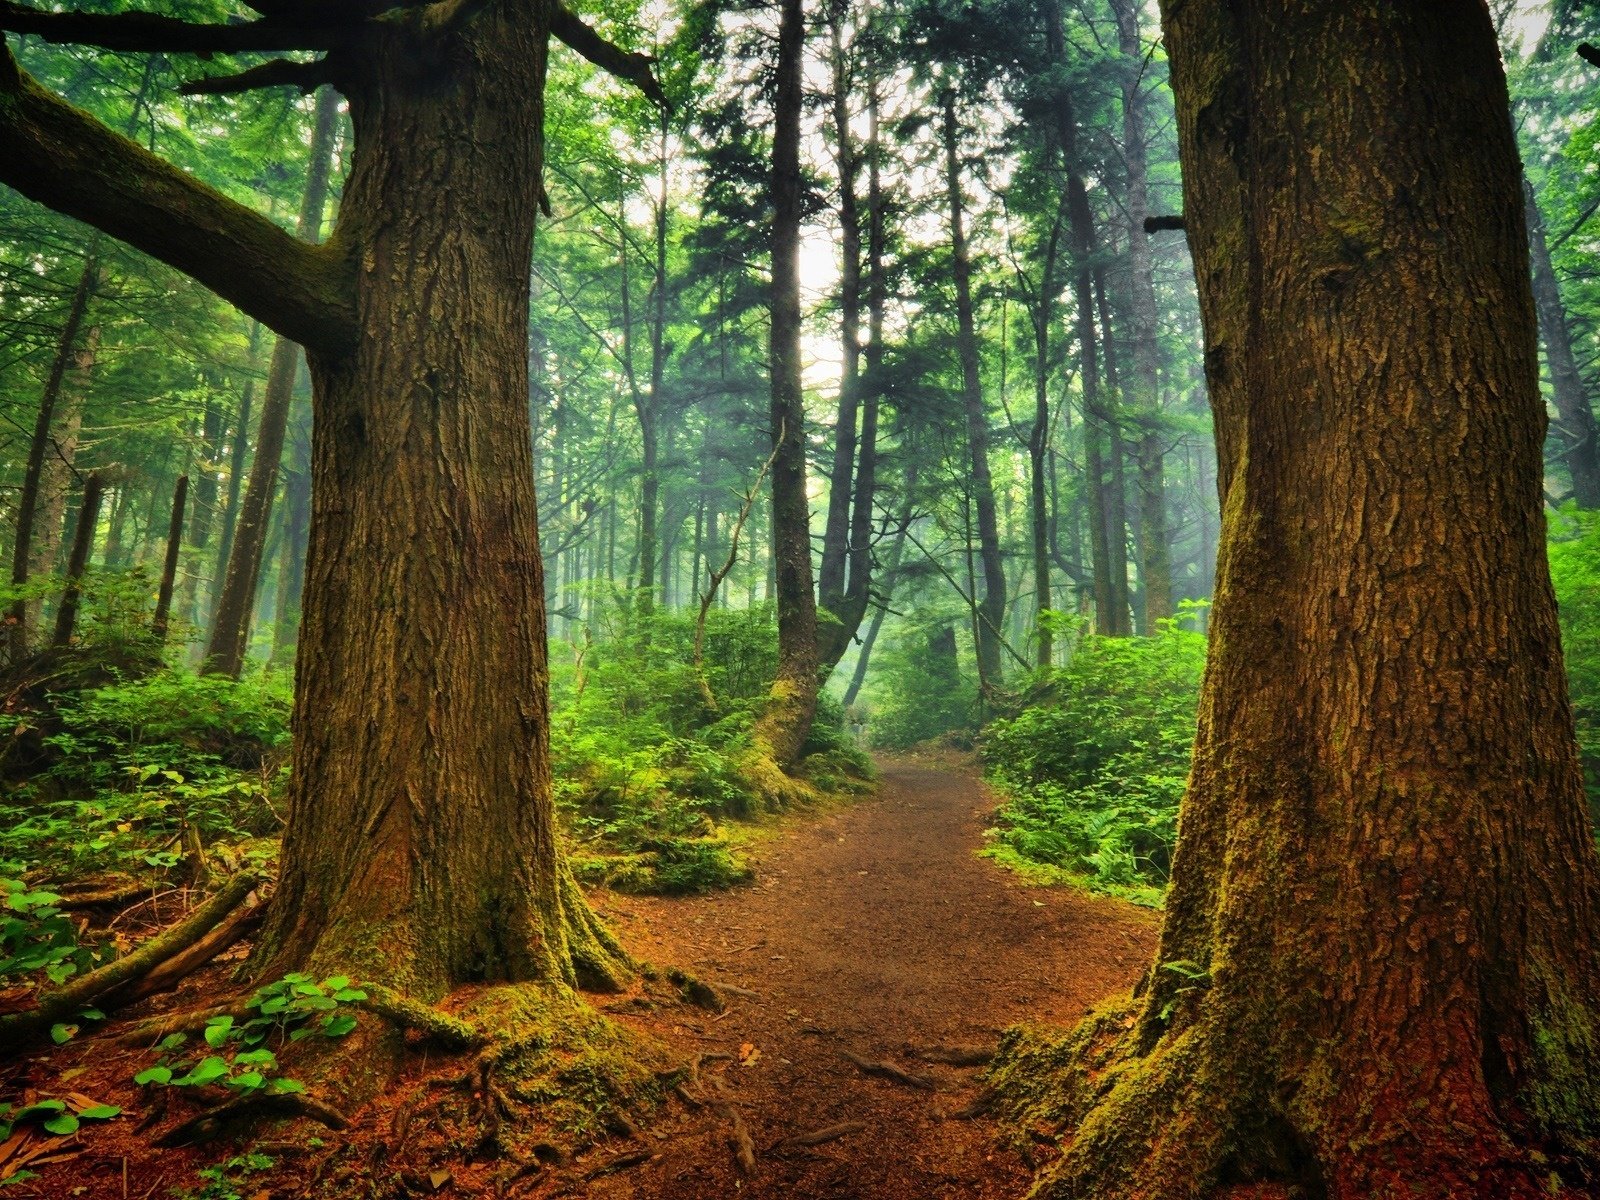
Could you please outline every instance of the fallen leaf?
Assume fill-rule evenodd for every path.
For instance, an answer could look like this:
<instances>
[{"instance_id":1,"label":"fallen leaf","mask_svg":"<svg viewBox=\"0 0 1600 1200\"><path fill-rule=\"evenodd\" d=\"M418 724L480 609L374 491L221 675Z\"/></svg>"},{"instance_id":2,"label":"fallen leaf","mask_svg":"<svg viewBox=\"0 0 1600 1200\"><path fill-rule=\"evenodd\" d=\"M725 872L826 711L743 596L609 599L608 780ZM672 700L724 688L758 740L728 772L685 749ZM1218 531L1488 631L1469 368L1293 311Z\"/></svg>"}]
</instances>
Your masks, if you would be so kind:
<instances>
[{"instance_id":1,"label":"fallen leaf","mask_svg":"<svg viewBox=\"0 0 1600 1200\"><path fill-rule=\"evenodd\" d=\"M754 1065L760 1058L762 1054L761 1050L751 1043L745 1043L740 1046L739 1057L740 1065L748 1067Z\"/></svg>"},{"instance_id":2,"label":"fallen leaf","mask_svg":"<svg viewBox=\"0 0 1600 1200\"><path fill-rule=\"evenodd\" d=\"M435 1192L440 1191L452 1181L452 1174L447 1170L436 1170L429 1174L429 1184Z\"/></svg>"}]
</instances>

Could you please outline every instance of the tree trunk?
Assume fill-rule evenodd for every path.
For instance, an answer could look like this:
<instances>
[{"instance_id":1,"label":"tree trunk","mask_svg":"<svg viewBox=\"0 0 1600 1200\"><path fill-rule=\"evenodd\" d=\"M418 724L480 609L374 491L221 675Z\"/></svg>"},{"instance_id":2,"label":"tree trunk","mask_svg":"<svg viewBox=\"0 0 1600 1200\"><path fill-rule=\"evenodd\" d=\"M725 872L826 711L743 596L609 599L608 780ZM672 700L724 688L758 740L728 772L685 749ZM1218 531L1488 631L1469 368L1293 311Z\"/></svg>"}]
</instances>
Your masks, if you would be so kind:
<instances>
[{"instance_id":1,"label":"tree trunk","mask_svg":"<svg viewBox=\"0 0 1600 1200\"><path fill-rule=\"evenodd\" d=\"M99 282L99 266L96 248L91 247L68 308L49 373L41 396L19 496L17 523L13 548L12 585L19 588L28 582L32 557L34 529L38 511L45 461L50 449L53 414L69 374L79 360L78 335ZM9 616L8 645L10 659L15 663L27 655L31 642L30 618L38 609L20 597L13 602Z\"/></svg>"},{"instance_id":2,"label":"tree trunk","mask_svg":"<svg viewBox=\"0 0 1600 1200\"><path fill-rule=\"evenodd\" d=\"M984 588L975 613L977 656L981 687L999 685L1002 671L1000 631L1006 608L1006 588L1000 552L995 500L988 457L989 445L988 419L983 396L971 284L971 270L964 226L964 205L960 184L957 125L954 92L946 91L943 97L943 136L947 195L951 226L952 261L958 320L958 339L969 450L972 467L971 481Z\"/></svg>"},{"instance_id":3,"label":"tree trunk","mask_svg":"<svg viewBox=\"0 0 1600 1200\"><path fill-rule=\"evenodd\" d=\"M1552 396L1568 445L1562 455L1572 482L1573 497L1581 508L1600 509L1600 439L1589 395L1576 361L1565 310L1549 249L1544 221L1531 184L1523 180L1524 200L1531 252L1533 293L1552 386Z\"/></svg>"},{"instance_id":4,"label":"tree trunk","mask_svg":"<svg viewBox=\"0 0 1600 1200\"><path fill-rule=\"evenodd\" d=\"M87 478L80 503L76 529L67 569L67 585L57 610L52 645L59 648L70 644L74 633L82 580L87 572L92 553L102 494L102 479L97 471Z\"/></svg>"},{"instance_id":5,"label":"tree trunk","mask_svg":"<svg viewBox=\"0 0 1600 1200\"><path fill-rule=\"evenodd\" d=\"M183 619L193 624L198 620L201 571L199 565L204 559L216 521L218 490L217 467L221 456L222 414L214 401L207 403L202 424L203 455L190 518L189 541L193 551L192 565L183 586L180 609Z\"/></svg>"},{"instance_id":6,"label":"tree trunk","mask_svg":"<svg viewBox=\"0 0 1600 1200\"><path fill-rule=\"evenodd\" d=\"M214 569L210 602L212 622L215 626L216 610L221 600L222 584L231 557L249 448L249 436L252 422L255 381L252 377L246 381L241 395L229 459L229 472L226 502L222 514L222 526ZM258 322L252 325L249 343L248 368L253 374L259 367L257 355L262 328Z\"/></svg>"},{"instance_id":7,"label":"tree trunk","mask_svg":"<svg viewBox=\"0 0 1600 1200\"><path fill-rule=\"evenodd\" d=\"M291 403L288 453L283 472L284 532L277 592L272 655L274 663L286 667L292 666L297 650L304 581L306 548L309 535L311 478L310 473L310 410L302 397Z\"/></svg>"},{"instance_id":8,"label":"tree trunk","mask_svg":"<svg viewBox=\"0 0 1600 1200\"><path fill-rule=\"evenodd\" d=\"M356 147L336 239L371 268L356 275L359 338L349 353L313 350L313 503L294 717L297 742L281 877L253 963L257 972L341 970L432 1000L459 983L499 980L614 981L619 962L560 864L551 791L544 600L533 489L527 346L529 268L541 163L546 40L544 6L516 0L482 10L466 27L441 35L400 19L375 28L349 91Z\"/></svg>"},{"instance_id":9,"label":"tree trunk","mask_svg":"<svg viewBox=\"0 0 1600 1200\"><path fill-rule=\"evenodd\" d=\"M178 479L175 487L157 603L151 626L153 636L160 642L165 642L170 621L170 614L183 538L183 523L190 477L182 474Z\"/></svg>"},{"instance_id":10,"label":"tree trunk","mask_svg":"<svg viewBox=\"0 0 1600 1200\"><path fill-rule=\"evenodd\" d=\"M1122 432L1119 378L1113 322L1105 288L1103 268L1097 265L1092 272L1101 326L1101 338L1106 386L1102 396L1100 409L1107 435L1105 448L1107 472L1104 489L1103 509L1105 514L1111 601L1113 608L1111 633L1124 637L1132 632L1129 576L1126 466L1127 454Z\"/></svg>"},{"instance_id":11,"label":"tree trunk","mask_svg":"<svg viewBox=\"0 0 1600 1200\"><path fill-rule=\"evenodd\" d=\"M1131 378L1125 392L1132 415L1140 430L1137 444L1140 565L1145 630L1151 632L1174 613L1169 540L1166 515L1163 438L1160 424L1159 325L1154 287L1152 253L1143 222L1148 214L1148 179L1144 90L1144 66L1137 0L1112 0L1112 9L1117 23L1123 98L1123 154L1125 165L1129 284L1129 346L1131 354Z\"/></svg>"},{"instance_id":12,"label":"tree trunk","mask_svg":"<svg viewBox=\"0 0 1600 1200\"><path fill-rule=\"evenodd\" d=\"M1038 1194L1101 1200L1191 1198L1254 1182L1337 1200L1588 1195L1600 1118L1600 882L1575 748L1545 550L1541 492L1543 417L1519 173L1502 68L1487 9L1476 0L1400 6L1373 0L1312 0L1291 6L1167 0L1164 14L1217 440L1223 528L1211 653L1158 957L1140 999L1079 1029L1073 1140Z\"/></svg>"},{"instance_id":13,"label":"tree trunk","mask_svg":"<svg viewBox=\"0 0 1600 1200\"><path fill-rule=\"evenodd\" d=\"M251 615L254 609L301 352L296 344L281 336L275 341L264 397L253 463L230 549L203 671L239 678L250 641ZM313 242L319 240L327 196L338 121L338 94L326 86L319 94L316 119L298 225L300 239Z\"/></svg>"},{"instance_id":14,"label":"tree trunk","mask_svg":"<svg viewBox=\"0 0 1600 1200\"><path fill-rule=\"evenodd\" d=\"M775 82L772 195L773 199L770 357L773 454L771 477L772 582L777 600L779 664L766 711L755 732L777 765L787 768L796 762L812 726L820 683L816 607L814 595L807 490L801 347L802 317L799 284L799 249L803 185L800 169L800 129L803 100L802 65L805 28L802 0L782 0Z\"/></svg>"},{"instance_id":15,"label":"tree trunk","mask_svg":"<svg viewBox=\"0 0 1600 1200\"><path fill-rule=\"evenodd\" d=\"M852 548L852 510L860 400L861 249L860 220L856 186L859 164L850 123L850 72L842 37L845 13L842 4L829 9L831 48L833 134L838 177L841 262L839 297L841 329L841 372L824 534L818 577L819 604L833 619L820 630L819 649L822 670L829 671L838 663L855 632L847 620L845 595Z\"/></svg>"},{"instance_id":16,"label":"tree trunk","mask_svg":"<svg viewBox=\"0 0 1600 1200\"><path fill-rule=\"evenodd\" d=\"M33 578L53 575L59 569L68 496L73 489L76 472L74 468L84 409L99 351L102 329L96 323L85 331L69 372L63 380L55 407L54 425L42 466L29 574ZM42 605L36 600L30 604L29 628L37 628Z\"/></svg>"}]
</instances>

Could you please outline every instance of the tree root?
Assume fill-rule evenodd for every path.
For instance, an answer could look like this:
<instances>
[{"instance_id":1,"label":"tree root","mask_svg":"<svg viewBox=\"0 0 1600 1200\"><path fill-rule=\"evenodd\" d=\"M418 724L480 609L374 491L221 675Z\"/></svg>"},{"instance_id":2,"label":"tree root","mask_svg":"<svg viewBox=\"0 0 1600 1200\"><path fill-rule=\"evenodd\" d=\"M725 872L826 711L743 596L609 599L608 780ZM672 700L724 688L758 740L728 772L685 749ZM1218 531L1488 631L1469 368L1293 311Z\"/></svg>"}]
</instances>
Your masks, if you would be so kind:
<instances>
[{"instance_id":1,"label":"tree root","mask_svg":"<svg viewBox=\"0 0 1600 1200\"><path fill-rule=\"evenodd\" d=\"M340 1112L328 1105L302 1094L274 1094L258 1093L229 1101L187 1120L156 1139L155 1145L166 1147L182 1146L211 1140L221 1134L225 1125L231 1122L267 1117L304 1118L316 1121L330 1128L342 1130L349 1127L349 1120Z\"/></svg>"},{"instance_id":2,"label":"tree root","mask_svg":"<svg viewBox=\"0 0 1600 1200\"><path fill-rule=\"evenodd\" d=\"M119 1007L174 988L185 978L253 932L259 925L264 915L264 905L259 892L252 890L239 906L196 942L155 967L147 974L107 999L114 1005Z\"/></svg>"},{"instance_id":3,"label":"tree root","mask_svg":"<svg viewBox=\"0 0 1600 1200\"><path fill-rule=\"evenodd\" d=\"M568 948L575 976L570 982L589 990L614 994L625 990L638 973L637 965L609 929L594 913L570 869L562 862L559 882L561 906L566 918Z\"/></svg>"},{"instance_id":4,"label":"tree root","mask_svg":"<svg viewBox=\"0 0 1600 1200\"><path fill-rule=\"evenodd\" d=\"M0 1017L0 1043L19 1048L43 1035L54 1024L71 1018L83 1009L142 977L170 959L194 946L241 904L259 882L255 873L242 872L182 921L118 960L80 977L43 996L34 1009Z\"/></svg>"},{"instance_id":5,"label":"tree root","mask_svg":"<svg viewBox=\"0 0 1600 1200\"><path fill-rule=\"evenodd\" d=\"M434 1007L405 996L379 984L363 983L361 988L367 992L367 999L358 1002L361 1007L403 1028L417 1031L444 1048L456 1051L479 1049L488 1043L491 1038L476 1027Z\"/></svg>"},{"instance_id":6,"label":"tree root","mask_svg":"<svg viewBox=\"0 0 1600 1200\"><path fill-rule=\"evenodd\" d=\"M991 1047L957 1047L934 1047L923 1050L921 1056L927 1061L962 1068L985 1066L992 1062L997 1050Z\"/></svg>"},{"instance_id":7,"label":"tree root","mask_svg":"<svg viewBox=\"0 0 1600 1200\"><path fill-rule=\"evenodd\" d=\"M894 1064L886 1061L875 1061L864 1059L848 1051L841 1051L843 1056L865 1074L886 1078L903 1085L923 1090L936 1090L936 1082L928 1077L908 1072Z\"/></svg>"},{"instance_id":8,"label":"tree root","mask_svg":"<svg viewBox=\"0 0 1600 1200\"><path fill-rule=\"evenodd\" d=\"M785 1139L785 1143L805 1147L811 1147L824 1144L852 1134L864 1132L867 1127L865 1123L857 1121L836 1124Z\"/></svg>"}]
</instances>

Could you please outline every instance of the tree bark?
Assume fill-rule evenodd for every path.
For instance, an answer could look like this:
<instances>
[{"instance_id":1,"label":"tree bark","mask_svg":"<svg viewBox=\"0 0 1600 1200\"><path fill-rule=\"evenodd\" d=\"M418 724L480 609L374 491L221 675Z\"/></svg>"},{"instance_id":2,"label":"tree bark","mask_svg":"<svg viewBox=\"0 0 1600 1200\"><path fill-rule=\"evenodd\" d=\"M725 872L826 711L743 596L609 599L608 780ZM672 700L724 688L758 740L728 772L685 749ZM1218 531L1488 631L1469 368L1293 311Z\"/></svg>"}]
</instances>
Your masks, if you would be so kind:
<instances>
[{"instance_id":1,"label":"tree bark","mask_svg":"<svg viewBox=\"0 0 1600 1200\"><path fill-rule=\"evenodd\" d=\"M1111 603L1113 608L1111 633L1123 637L1132 633L1129 575L1126 463L1127 459L1126 443L1122 435L1122 412L1114 326L1106 292L1103 267L1096 263L1092 273L1101 326L1101 338L1106 386L1101 396L1099 410L1107 436L1105 448L1107 473L1104 479L1102 504L1106 528Z\"/></svg>"},{"instance_id":2,"label":"tree bark","mask_svg":"<svg viewBox=\"0 0 1600 1200\"><path fill-rule=\"evenodd\" d=\"M336 238L376 267L358 275L359 336L353 353L309 353L314 392L312 516L294 718L297 741L281 879L255 957L256 971L341 969L429 1000L464 982L503 980L615 982L620 968L614 945L594 921L558 858L550 774L544 597L534 500L527 347L530 260L541 164L547 8L527 0L507 0L441 37L420 18L382 23L348 87L355 149Z\"/></svg>"},{"instance_id":3,"label":"tree bark","mask_svg":"<svg viewBox=\"0 0 1600 1200\"><path fill-rule=\"evenodd\" d=\"M1533 294L1552 387L1552 395L1562 429L1569 442L1561 456L1572 482L1574 499L1582 509L1600 508L1600 437L1588 392L1577 363L1558 281L1551 258L1542 214L1531 184L1524 179L1523 190L1531 256Z\"/></svg>"},{"instance_id":4,"label":"tree bark","mask_svg":"<svg viewBox=\"0 0 1600 1200\"><path fill-rule=\"evenodd\" d=\"M301 348L281 335L274 345L265 391L251 472L233 536L203 670L239 678L248 650L251 622L257 593L301 352ZM297 229L302 240L313 241L319 239L329 186L334 144L337 132L339 98L332 88L321 89Z\"/></svg>"},{"instance_id":5,"label":"tree bark","mask_svg":"<svg viewBox=\"0 0 1600 1200\"><path fill-rule=\"evenodd\" d=\"M1257 1184L1340 1200L1587 1195L1600 1120L1600 876L1583 796L1544 545L1541 396L1519 172L1502 67L1487 9L1475 0L1397 6L1374 0L1312 0L1290 5L1170 0L1163 6L1217 440L1223 529L1210 659L1158 957L1138 1000L1086 1023L1063 1056L1076 1083L1071 1146L1041 1184L1041 1196L1165 1200Z\"/></svg>"},{"instance_id":6,"label":"tree bark","mask_svg":"<svg viewBox=\"0 0 1600 1200\"><path fill-rule=\"evenodd\" d=\"M156 607L151 626L153 636L163 643L167 637L172 603L183 538L183 524L190 477L183 475L178 478L175 488Z\"/></svg>"},{"instance_id":7,"label":"tree bark","mask_svg":"<svg viewBox=\"0 0 1600 1200\"><path fill-rule=\"evenodd\" d=\"M180 610L184 620L194 624L198 619L201 571L198 564L203 560L216 524L218 491L217 467L221 458L222 442L222 414L215 401L208 401L202 423L203 454L190 518L189 541L193 552L192 565L183 586Z\"/></svg>"},{"instance_id":8,"label":"tree bark","mask_svg":"<svg viewBox=\"0 0 1600 1200\"><path fill-rule=\"evenodd\" d=\"M770 356L773 457L771 472L771 534L773 582L777 602L779 662L767 709L755 732L776 763L787 768L795 763L809 734L820 688L816 605L811 556L802 381L799 252L803 184L800 169L800 129L803 100L802 65L805 28L802 0L782 0L775 82L772 194L773 206Z\"/></svg>"},{"instance_id":9,"label":"tree bark","mask_svg":"<svg viewBox=\"0 0 1600 1200\"><path fill-rule=\"evenodd\" d=\"M981 599L976 597L975 630L980 686L991 687L1000 684L1002 669L1000 629L1006 612L1006 589L1000 550L994 491L988 458L989 442L988 418L983 395L973 301L971 294L971 266L966 238L958 154L959 136L953 91L945 91L942 101L943 113L942 133L950 227L953 276L957 306L959 351L969 453L972 466L971 487L976 518L984 590Z\"/></svg>"},{"instance_id":10,"label":"tree bark","mask_svg":"<svg viewBox=\"0 0 1600 1200\"><path fill-rule=\"evenodd\" d=\"M52 646L59 647L69 646L74 632L82 580L87 571L92 552L102 494L102 480L98 471L87 478L80 504L76 530L67 569L67 585L57 611Z\"/></svg>"}]
</instances>

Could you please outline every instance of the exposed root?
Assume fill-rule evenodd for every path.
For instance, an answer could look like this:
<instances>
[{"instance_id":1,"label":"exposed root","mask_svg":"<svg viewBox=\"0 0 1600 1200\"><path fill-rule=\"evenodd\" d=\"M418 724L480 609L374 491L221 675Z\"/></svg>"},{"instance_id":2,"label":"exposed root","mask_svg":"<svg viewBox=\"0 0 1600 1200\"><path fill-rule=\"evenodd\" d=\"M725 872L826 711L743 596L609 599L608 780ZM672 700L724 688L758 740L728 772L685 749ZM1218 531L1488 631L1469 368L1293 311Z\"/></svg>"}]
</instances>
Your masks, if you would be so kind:
<instances>
[{"instance_id":1,"label":"exposed root","mask_svg":"<svg viewBox=\"0 0 1600 1200\"><path fill-rule=\"evenodd\" d=\"M398 1026L420 1032L443 1048L459 1051L473 1050L484 1046L489 1040L488 1036L473 1026L434 1007L417 1001L378 984L365 983L361 986L367 993L367 998L359 1003L362 1008L384 1018Z\"/></svg>"},{"instance_id":2,"label":"exposed root","mask_svg":"<svg viewBox=\"0 0 1600 1200\"><path fill-rule=\"evenodd\" d=\"M864 1122L853 1121L832 1125L785 1139L788 1144L809 1147L820 1145L857 1133L865 1132L867 1127Z\"/></svg>"},{"instance_id":3,"label":"exposed root","mask_svg":"<svg viewBox=\"0 0 1600 1200\"><path fill-rule=\"evenodd\" d=\"M742 1175L749 1176L755 1171L757 1161L754 1143L747 1126L737 1108L729 1103L721 1106L721 1112L729 1121L731 1125L729 1140L738 1169Z\"/></svg>"},{"instance_id":4,"label":"exposed root","mask_svg":"<svg viewBox=\"0 0 1600 1200\"><path fill-rule=\"evenodd\" d=\"M585 1181L592 1181L602 1177L645 1164L653 1160L658 1155L655 1150L643 1149L622 1154L611 1159L587 1172L584 1176Z\"/></svg>"},{"instance_id":5,"label":"exposed root","mask_svg":"<svg viewBox=\"0 0 1600 1200\"><path fill-rule=\"evenodd\" d=\"M175 988L185 978L252 933L260 924L264 914L264 905L259 891L251 891L239 905L212 929L192 945L157 965L144 976L106 1000L117 1007Z\"/></svg>"},{"instance_id":6,"label":"exposed root","mask_svg":"<svg viewBox=\"0 0 1600 1200\"><path fill-rule=\"evenodd\" d=\"M921 1055L926 1061L964 1068L985 1066L992 1062L997 1052L995 1047L972 1047L935 1047L922 1050Z\"/></svg>"},{"instance_id":7,"label":"exposed root","mask_svg":"<svg viewBox=\"0 0 1600 1200\"><path fill-rule=\"evenodd\" d=\"M843 1056L865 1074L885 1078L909 1087L930 1091L936 1089L936 1082L929 1077L915 1074L907 1071L890 1062L868 1060L860 1057L849 1051L841 1051Z\"/></svg>"}]
</instances>

